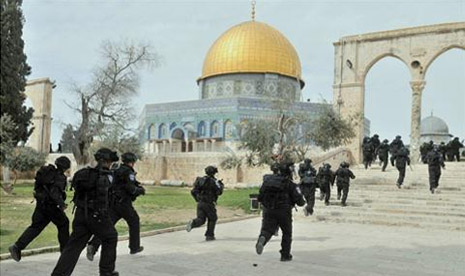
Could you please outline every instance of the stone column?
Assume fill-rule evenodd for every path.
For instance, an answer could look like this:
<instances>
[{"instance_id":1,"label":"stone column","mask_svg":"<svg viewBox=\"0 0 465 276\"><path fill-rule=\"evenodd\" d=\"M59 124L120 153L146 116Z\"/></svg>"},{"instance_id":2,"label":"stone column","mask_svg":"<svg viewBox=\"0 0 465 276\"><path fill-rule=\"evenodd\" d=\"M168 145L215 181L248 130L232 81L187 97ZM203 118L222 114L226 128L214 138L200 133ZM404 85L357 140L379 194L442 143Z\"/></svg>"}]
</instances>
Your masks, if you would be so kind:
<instances>
[{"instance_id":1,"label":"stone column","mask_svg":"<svg viewBox=\"0 0 465 276\"><path fill-rule=\"evenodd\" d=\"M419 159L420 135L421 110L422 98L422 92L425 86L426 81L420 80L415 81L411 81L410 83L412 90L412 99L411 122L410 146L411 158L412 163L417 163Z\"/></svg>"}]
</instances>

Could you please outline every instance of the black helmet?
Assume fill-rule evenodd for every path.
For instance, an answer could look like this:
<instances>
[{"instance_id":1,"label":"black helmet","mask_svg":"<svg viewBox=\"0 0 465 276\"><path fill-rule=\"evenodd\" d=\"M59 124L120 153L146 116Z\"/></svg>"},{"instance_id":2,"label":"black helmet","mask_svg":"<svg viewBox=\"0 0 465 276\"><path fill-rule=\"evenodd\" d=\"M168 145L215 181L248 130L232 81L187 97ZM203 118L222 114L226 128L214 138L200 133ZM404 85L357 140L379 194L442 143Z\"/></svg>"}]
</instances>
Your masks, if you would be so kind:
<instances>
[{"instance_id":1,"label":"black helmet","mask_svg":"<svg viewBox=\"0 0 465 276\"><path fill-rule=\"evenodd\" d=\"M349 167L349 163L345 161L344 161L339 165L343 168L348 168Z\"/></svg>"},{"instance_id":2,"label":"black helmet","mask_svg":"<svg viewBox=\"0 0 465 276\"><path fill-rule=\"evenodd\" d=\"M329 169L331 168L331 165L328 163L324 163L323 166L324 168Z\"/></svg>"},{"instance_id":3,"label":"black helmet","mask_svg":"<svg viewBox=\"0 0 465 276\"><path fill-rule=\"evenodd\" d=\"M432 140L430 140L429 144L432 145L434 144L434 141Z\"/></svg>"},{"instance_id":4,"label":"black helmet","mask_svg":"<svg viewBox=\"0 0 465 276\"><path fill-rule=\"evenodd\" d=\"M205 173L210 176L214 176L217 172L218 174L218 169L214 166L207 166L205 169Z\"/></svg>"},{"instance_id":5,"label":"black helmet","mask_svg":"<svg viewBox=\"0 0 465 276\"><path fill-rule=\"evenodd\" d=\"M378 134L374 134L373 138L374 137L377 137L378 139L379 135Z\"/></svg>"},{"instance_id":6,"label":"black helmet","mask_svg":"<svg viewBox=\"0 0 465 276\"><path fill-rule=\"evenodd\" d=\"M389 143L389 140L388 139L384 139L383 142L384 143Z\"/></svg>"},{"instance_id":7,"label":"black helmet","mask_svg":"<svg viewBox=\"0 0 465 276\"><path fill-rule=\"evenodd\" d=\"M102 160L114 162L118 161L119 159L117 152L111 150L107 148L100 148L94 155L95 160L98 161Z\"/></svg>"},{"instance_id":8,"label":"black helmet","mask_svg":"<svg viewBox=\"0 0 465 276\"><path fill-rule=\"evenodd\" d=\"M305 160L304 158L304 163L307 164L311 164L312 162L312 160L308 158L306 158Z\"/></svg>"},{"instance_id":9,"label":"black helmet","mask_svg":"<svg viewBox=\"0 0 465 276\"><path fill-rule=\"evenodd\" d=\"M279 165L278 163L274 163L270 165L270 170L274 172L272 173L278 173L279 171Z\"/></svg>"},{"instance_id":10,"label":"black helmet","mask_svg":"<svg viewBox=\"0 0 465 276\"><path fill-rule=\"evenodd\" d=\"M58 168L64 171L68 170L71 166L71 162L70 159L65 156L61 156L55 160L55 164L57 167Z\"/></svg>"},{"instance_id":11,"label":"black helmet","mask_svg":"<svg viewBox=\"0 0 465 276\"><path fill-rule=\"evenodd\" d=\"M137 161L138 159L136 155L134 153L130 152L125 152L127 153L122 154L121 159L123 163L133 163Z\"/></svg>"},{"instance_id":12,"label":"black helmet","mask_svg":"<svg viewBox=\"0 0 465 276\"><path fill-rule=\"evenodd\" d=\"M288 176L292 175L292 168L294 164L290 162L284 162L279 165L279 170L280 174L284 176Z\"/></svg>"},{"instance_id":13,"label":"black helmet","mask_svg":"<svg viewBox=\"0 0 465 276\"><path fill-rule=\"evenodd\" d=\"M401 139L401 137L402 136L398 135L394 138L399 139Z\"/></svg>"}]
</instances>

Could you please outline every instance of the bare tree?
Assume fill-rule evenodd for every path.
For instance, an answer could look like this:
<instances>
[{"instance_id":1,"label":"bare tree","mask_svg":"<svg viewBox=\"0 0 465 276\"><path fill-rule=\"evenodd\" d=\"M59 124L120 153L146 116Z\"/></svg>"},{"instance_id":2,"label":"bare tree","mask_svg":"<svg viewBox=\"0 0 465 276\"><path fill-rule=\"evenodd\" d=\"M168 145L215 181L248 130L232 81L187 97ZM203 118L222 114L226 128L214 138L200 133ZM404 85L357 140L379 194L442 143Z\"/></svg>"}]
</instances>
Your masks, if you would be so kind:
<instances>
[{"instance_id":1,"label":"bare tree","mask_svg":"<svg viewBox=\"0 0 465 276\"><path fill-rule=\"evenodd\" d=\"M81 121L75 133L75 142L73 148L73 153L78 164L82 165L90 162L90 154L89 150L94 137L103 135L105 128L108 124L117 125L125 129L129 120L134 118L132 108L130 102L131 97L136 96L139 85L138 69L145 67L150 69L158 65L159 58L151 49L149 45L137 45L130 43L115 43L107 41L103 43L102 48L103 65L96 68L91 83L83 87L74 84L72 91L76 94L79 103L74 105L67 103L69 107L81 114Z\"/></svg>"}]
</instances>

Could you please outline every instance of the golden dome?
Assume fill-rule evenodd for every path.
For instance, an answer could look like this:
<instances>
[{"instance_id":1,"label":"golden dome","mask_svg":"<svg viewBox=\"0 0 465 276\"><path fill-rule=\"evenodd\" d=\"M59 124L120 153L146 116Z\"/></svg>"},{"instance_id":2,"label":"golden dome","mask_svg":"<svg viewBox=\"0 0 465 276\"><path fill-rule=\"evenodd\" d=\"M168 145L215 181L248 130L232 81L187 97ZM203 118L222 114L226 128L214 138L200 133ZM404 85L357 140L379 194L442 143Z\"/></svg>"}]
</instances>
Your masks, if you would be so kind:
<instances>
[{"instance_id":1,"label":"golden dome","mask_svg":"<svg viewBox=\"0 0 465 276\"><path fill-rule=\"evenodd\" d=\"M295 78L301 81L301 67L299 58L296 51L290 42L276 29L264 23L253 21L247 21L233 27L228 30L219 37L211 47L205 58L203 66L202 75L199 80L212 76L231 73L275 73Z\"/></svg>"}]
</instances>

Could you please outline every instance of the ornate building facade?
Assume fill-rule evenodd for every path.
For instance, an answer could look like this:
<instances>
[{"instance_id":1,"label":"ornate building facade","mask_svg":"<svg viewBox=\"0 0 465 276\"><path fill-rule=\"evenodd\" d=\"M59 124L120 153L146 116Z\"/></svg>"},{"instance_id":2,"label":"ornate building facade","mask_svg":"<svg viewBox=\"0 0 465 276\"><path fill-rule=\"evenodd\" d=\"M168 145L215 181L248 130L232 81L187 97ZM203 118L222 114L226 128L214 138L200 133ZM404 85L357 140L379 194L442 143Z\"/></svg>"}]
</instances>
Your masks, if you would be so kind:
<instances>
[{"instance_id":1,"label":"ornate building facade","mask_svg":"<svg viewBox=\"0 0 465 276\"><path fill-rule=\"evenodd\" d=\"M216 40L208 52L204 61L202 75L197 80L199 88L199 100L145 105L140 118L140 138L148 154L164 154L186 152L222 151L227 147L234 147L240 136L237 126L254 119L268 119L275 118L278 112L277 103L284 100L291 103L286 111L314 117L323 104L311 103L301 101L304 82L301 76L301 65L297 52L289 41L277 30L266 24L252 20L244 22L229 29Z\"/></svg>"}]
</instances>

